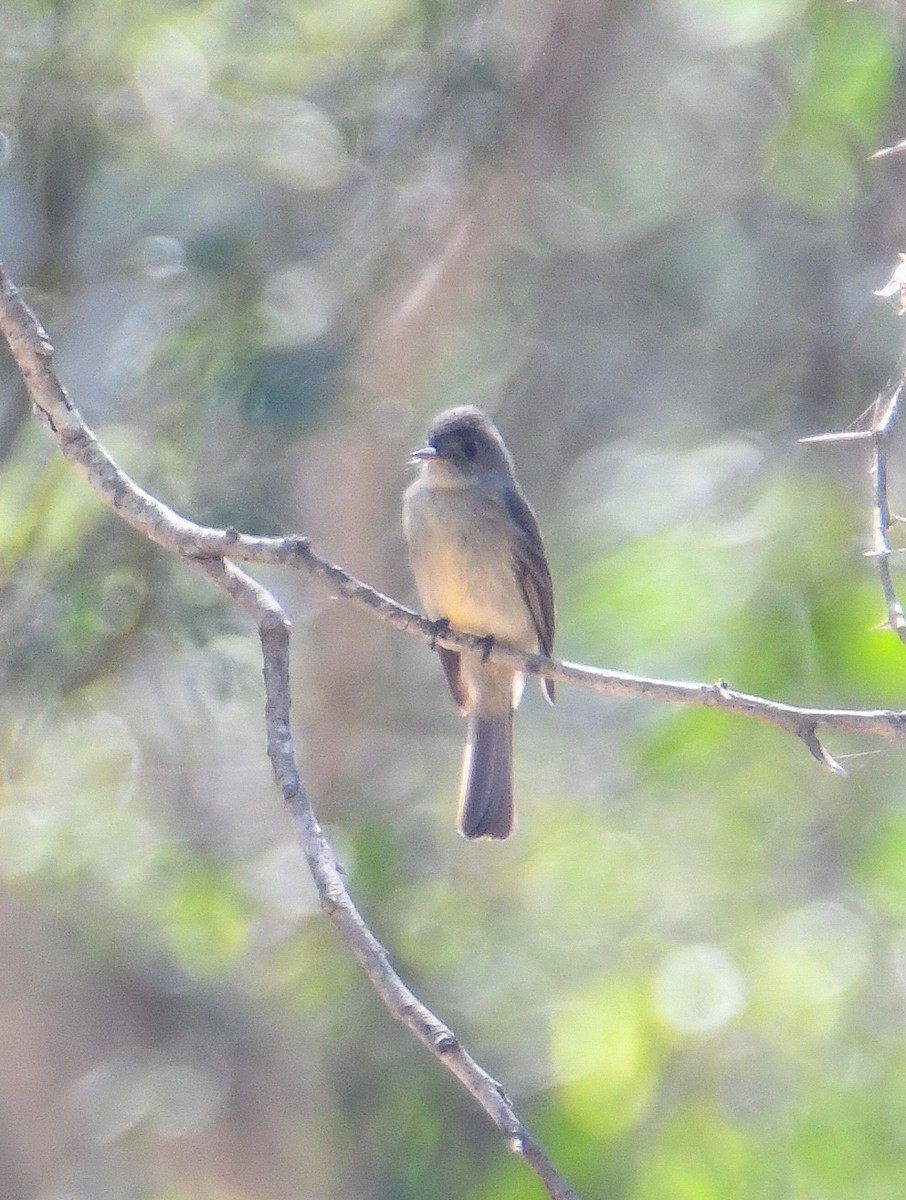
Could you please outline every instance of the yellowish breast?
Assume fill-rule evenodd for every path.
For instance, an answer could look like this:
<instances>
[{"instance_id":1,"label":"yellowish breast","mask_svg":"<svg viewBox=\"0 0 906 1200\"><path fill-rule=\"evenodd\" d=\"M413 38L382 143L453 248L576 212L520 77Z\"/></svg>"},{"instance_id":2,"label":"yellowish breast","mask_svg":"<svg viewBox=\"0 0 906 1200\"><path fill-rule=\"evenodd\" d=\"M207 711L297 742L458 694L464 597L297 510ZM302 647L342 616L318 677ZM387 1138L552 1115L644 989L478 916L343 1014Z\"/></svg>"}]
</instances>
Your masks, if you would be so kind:
<instances>
[{"instance_id":1,"label":"yellowish breast","mask_svg":"<svg viewBox=\"0 0 906 1200\"><path fill-rule=\"evenodd\" d=\"M477 505L462 489L430 488L416 481L405 494L404 523L414 577L422 604L430 618L446 618L453 626L482 636L486 634L526 649L536 649L537 635L514 569L509 520L501 508Z\"/></svg>"}]
</instances>

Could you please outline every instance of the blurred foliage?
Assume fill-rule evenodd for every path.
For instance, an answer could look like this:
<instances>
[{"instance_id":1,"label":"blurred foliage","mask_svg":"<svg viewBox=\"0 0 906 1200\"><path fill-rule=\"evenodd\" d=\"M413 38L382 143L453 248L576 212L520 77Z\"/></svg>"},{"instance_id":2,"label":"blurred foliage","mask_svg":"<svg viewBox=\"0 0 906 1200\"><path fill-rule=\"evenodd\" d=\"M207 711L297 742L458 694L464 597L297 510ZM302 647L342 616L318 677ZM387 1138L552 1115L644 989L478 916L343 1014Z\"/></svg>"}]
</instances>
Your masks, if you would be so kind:
<instances>
[{"instance_id":1,"label":"blurred foliage","mask_svg":"<svg viewBox=\"0 0 906 1200\"><path fill-rule=\"evenodd\" d=\"M869 491L861 449L798 446L799 435L848 425L896 368L904 330L873 297L904 245L904 156L869 157L906 136L902 13L884 0L647 0L567 6L555 0L155 0L0 0L0 256L51 332L63 381L107 447L144 487L187 515L259 532L297 531L384 591L411 600L397 516L408 450L438 407L472 399L495 411L544 528L559 599L558 647L566 657L664 677L711 679L797 703L902 707L905 650L888 630L868 547ZM792 738L720 713L610 700L565 687L549 713L531 689L517 721L519 833L505 845L465 845L455 836L453 810L462 734L433 657L285 572L261 572L295 619L295 716L305 777L363 911L409 981L502 1081L557 1164L588 1195L624 1200L898 1200L902 1190L906 977L906 758L896 745L828 737L849 776L827 777ZM11 1200L528 1199L542 1192L471 1102L389 1018L325 920L264 757L259 650L253 630L206 585L121 524L60 459L5 355L0 362L0 867L0 1022L0 1193ZM890 462L895 512L906 505L902 438Z\"/></svg>"}]
</instances>

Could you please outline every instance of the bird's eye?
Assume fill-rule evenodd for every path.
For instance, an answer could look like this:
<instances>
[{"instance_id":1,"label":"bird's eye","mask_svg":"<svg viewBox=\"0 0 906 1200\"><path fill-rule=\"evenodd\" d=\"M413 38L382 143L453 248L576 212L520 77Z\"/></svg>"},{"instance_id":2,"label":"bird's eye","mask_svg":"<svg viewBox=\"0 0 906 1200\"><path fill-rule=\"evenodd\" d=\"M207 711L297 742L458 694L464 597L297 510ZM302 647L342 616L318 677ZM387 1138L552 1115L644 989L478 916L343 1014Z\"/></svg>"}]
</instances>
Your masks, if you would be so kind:
<instances>
[{"instance_id":1,"label":"bird's eye","mask_svg":"<svg viewBox=\"0 0 906 1200\"><path fill-rule=\"evenodd\" d=\"M471 438L467 438L463 440L461 448L463 455L467 461L471 461L475 459L478 447L476 442Z\"/></svg>"}]
</instances>

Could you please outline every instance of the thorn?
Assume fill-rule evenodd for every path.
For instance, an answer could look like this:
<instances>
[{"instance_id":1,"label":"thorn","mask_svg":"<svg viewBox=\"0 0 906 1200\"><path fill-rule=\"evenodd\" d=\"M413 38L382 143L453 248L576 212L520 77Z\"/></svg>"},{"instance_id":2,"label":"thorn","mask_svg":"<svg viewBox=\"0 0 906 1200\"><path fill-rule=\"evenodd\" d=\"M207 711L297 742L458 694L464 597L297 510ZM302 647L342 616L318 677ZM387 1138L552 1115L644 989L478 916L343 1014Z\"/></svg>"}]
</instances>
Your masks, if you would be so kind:
<instances>
[{"instance_id":1,"label":"thorn","mask_svg":"<svg viewBox=\"0 0 906 1200\"><path fill-rule=\"evenodd\" d=\"M871 440L874 435L873 430L850 430L806 436L797 439L800 444L811 444Z\"/></svg>"},{"instance_id":2,"label":"thorn","mask_svg":"<svg viewBox=\"0 0 906 1200\"><path fill-rule=\"evenodd\" d=\"M875 291L874 295L881 298L896 299L898 316L906 314L906 255L898 253L899 263L895 268L889 280L882 288Z\"/></svg>"},{"instance_id":3,"label":"thorn","mask_svg":"<svg viewBox=\"0 0 906 1200\"><path fill-rule=\"evenodd\" d=\"M868 156L868 161L875 160L892 155L902 149L906 148L906 141L901 141L890 146L884 147L874 152Z\"/></svg>"},{"instance_id":4,"label":"thorn","mask_svg":"<svg viewBox=\"0 0 906 1200\"><path fill-rule=\"evenodd\" d=\"M845 769L823 746L817 737L814 724L800 730L799 735L805 743L812 756L818 763L837 775L847 775Z\"/></svg>"}]
</instances>

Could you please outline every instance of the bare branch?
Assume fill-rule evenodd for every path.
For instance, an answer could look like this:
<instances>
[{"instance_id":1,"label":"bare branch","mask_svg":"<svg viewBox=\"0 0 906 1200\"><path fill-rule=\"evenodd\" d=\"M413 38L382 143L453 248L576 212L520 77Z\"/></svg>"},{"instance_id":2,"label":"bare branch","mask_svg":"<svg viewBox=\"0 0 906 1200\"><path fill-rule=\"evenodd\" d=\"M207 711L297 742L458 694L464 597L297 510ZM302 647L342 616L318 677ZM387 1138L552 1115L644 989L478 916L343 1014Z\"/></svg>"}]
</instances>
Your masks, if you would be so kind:
<instances>
[{"instance_id":1,"label":"bare branch","mask_svg":"<svg viewBox=\"0 0 906 1200\"><path fill-rule=\"evenodd\" d=\"M396 973L382 944L375 938L351 899L333 850L318 823L296 764L290 720L289 622L275 597L224 555L239 548L244 540L234 530L209 530L183 518L136 485L110 458L70 401L54 369L49 339L0 265L0 330L8 343L36 409L51 428L65 457L132 527L197 568L257 623L264 667L267 748L277 783L291 814L324 910L349 946L392 1016L404 1024L479 1102L503 1136L510 1151L523 1157L544 1185L550 1200L582 1200L577 1191L558 1173L538 1143L531 1138L501 1085L468 1054L453 1032L420 1001ZM319 559L321 576L337 582L336 569ZM272 539L295 555L305 543ZM370 590L352 580L341 585L352 593ZM263 561L284 561L278 554Z\"/></svg>"},{"instance_id":2,"label":"bare branch","mask_svg":"<svg viewBox=\"0 0 906 1200\"><path fill-rule=\"evenodd\" d=\"M887 612L887 623L902 641L906 643L906 615L895 589L890 570L890 550L888 532L892 522L888 499L887 484L887 440L898 410L900 397L906 381L902 379L885 405L880 398L876 403L876 415L871 429L873 446L872 474L874 479L873 518L873 555L878 559L878 566Z\"/></svg>"}]
</instances>

